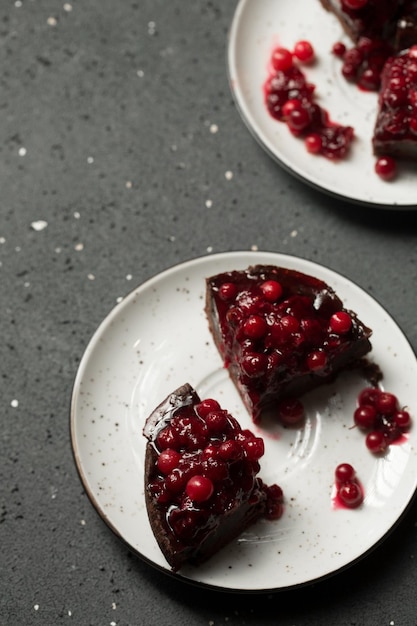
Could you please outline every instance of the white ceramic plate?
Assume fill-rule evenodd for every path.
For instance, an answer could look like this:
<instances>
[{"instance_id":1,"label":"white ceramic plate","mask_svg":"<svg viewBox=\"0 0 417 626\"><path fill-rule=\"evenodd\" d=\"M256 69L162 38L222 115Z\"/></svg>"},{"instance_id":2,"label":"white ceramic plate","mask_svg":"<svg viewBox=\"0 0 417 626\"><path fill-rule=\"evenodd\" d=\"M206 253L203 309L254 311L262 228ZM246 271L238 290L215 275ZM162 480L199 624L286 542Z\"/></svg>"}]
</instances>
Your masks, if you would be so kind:
<instances>
[{"instance_id":1,"label":"white ceramic plate","mask_svg":"<svg viewBox=\"0 0 417 626\"><path fill-rule=\"evenodd\" d=\"M146 417L169 393L185 382L192 384L203 397L216 397L245 427L252 428L266 438L266 453L262 460L262 476L267 483L279 482L286 495L286 512L278 522L260 522L203 566L184 568L177 576L216 588L251 591L288 588L308 583L337 572L365 554L387 534L405 510L416 488L417 475L416 428L412 429L403 444L392 446L384 458L375 458L366 450L362 433L351 427L356 398L364 383L353 376L340 378L337 383L310 394L306 400L307 420L303 429L254 428L221 362L208 330L204 312L205 278L223 271L245 268L254 263L267 263L292 268L319 277L334 287L349 308L355 310L374 329L372 358L384 369L384 387L396 393L402 402L416 411L417 403L416 391L417 367L415 356L401 331L385 310L360 288L345 278L323 267L299 258L267 252L233 252L199 258L167 270L138 287L110 312L93 336L82 359L74 386L71 411L71 435L76 464L86 491L103 520L139 555L166 572L170 571L151 532L145 508L143 485L143 471L145 444L142 430ZM351 462L357 470L366 492L364 506L358 510L335 509L332 502L333 471L339 462Z\"/></svg>"},{"instance_id":2,"label":"white ceramic plate","mask_svg":"<svg viewBox=\"0 0 417 626\"><path fill-rule=\"evenodd\" d=\"M397 206L405 208L417 208L416 171L415 164L401 164L399 177L394 181L388 183L381 180L374 172L375 158L372 154L371 139L376 115L377 97L375 93L367 93L348 83L341 75L341 62L331 54L333 43L343 40L349 46L349 41L342 33L341 26L334 16L323 9L318 0L239 0L230 31L228 53L228 66L231 88L239 111L245 123L266 151L288 170L313 186L337 196L341 196L350 200L390 208ZM267 78L269 62L272 51L278 44L291 49L298 40L306 39L314 45L318 62L312 67L304 67L309 81L315 84L318 101L329 113L333 120L354 127L356 138L352 146L349 158L338 163L307 153L302 141L292 137L285 124L275 120L269 115L264 102L263 86Z\"/></svg>"}]
</instances>

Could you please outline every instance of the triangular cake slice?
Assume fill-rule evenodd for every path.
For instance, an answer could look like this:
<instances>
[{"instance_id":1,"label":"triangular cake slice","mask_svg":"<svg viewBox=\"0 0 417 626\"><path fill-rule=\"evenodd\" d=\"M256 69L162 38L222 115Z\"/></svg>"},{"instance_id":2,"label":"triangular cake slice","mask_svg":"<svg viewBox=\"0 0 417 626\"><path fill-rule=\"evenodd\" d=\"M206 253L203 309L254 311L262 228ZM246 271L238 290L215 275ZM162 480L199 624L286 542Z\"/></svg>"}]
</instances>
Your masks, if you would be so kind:
<instances>
[{"instance_id":1,"label":"triangular cake slice","mask_svg":"<svg viewBox=\"0 0 417 626\"><path fill-rule=\"evenodd\" d=\"M266 486L257 475L260 468L259 459L264 453L263 439L254 436L249 430L242 430L237 421L213 399L201 400L194 389L188 383L174 391L159 405L146 421L143 432L147 440L145 462L145 499L150 525L161 550L172 569L177 572L185 563L200 564L238 536L249 526L261 518L276 519L282 515L283 499L282 489L278 485Z\"/></svg>"},{"instance_id":2,"label":"triangular cake slice","mask_svg":"<svg viewBox=\"0 0 417 626\"><path fill-rule=\"evenodd\" d=\"M324 383L331 382L341 370L357 364L371 349L370 340L371 330L362 323L354 312L345 309L342 302L331 287L321 280L293 270L266 265L258 265L242 271L231 271L208 278L206 282L206 312L210 329L219 352L229 373L254 421L259 422L263 409L274 409L282 398L296 398Z\"/></svg>"}]
</instances>

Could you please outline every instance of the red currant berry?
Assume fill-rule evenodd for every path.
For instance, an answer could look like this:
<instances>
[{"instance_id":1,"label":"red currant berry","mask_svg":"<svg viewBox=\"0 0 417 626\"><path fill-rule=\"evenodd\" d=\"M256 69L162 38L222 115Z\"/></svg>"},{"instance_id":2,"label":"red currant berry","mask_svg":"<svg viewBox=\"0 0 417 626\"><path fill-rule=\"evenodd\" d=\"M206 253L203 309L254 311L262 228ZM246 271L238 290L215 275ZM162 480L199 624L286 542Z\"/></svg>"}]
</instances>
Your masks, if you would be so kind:
<instances>
[{"instance_id":1,"label":"red currant berry","mask_svg":"<svg viewBox=\"0 0 417 626\"><path fill-rule=\"evenodd\" d=\"M333 54L338 57L342 58L344 55L346 51L346 45L341 42L337 42L333 45L332 50Z\"/></svg>"},{"instance_id":2,"label":"red currant berry","mask_svg":"<svg viewBox=\"0 0 417 626\"><path fill-rule=\"evenodd\" d=\"M338 492L340 499L344 505L350 508L355 508L359 506L363 501L363 495L361 489L359 485L356 481L349 481L342 484Z\"/></svg>"},{"instance_id":3,"label":"red currant berry","mask_svg":"<svg viewBox=\"0 0 417 626\"><path fill-rule=\"evenodd\" d=\"M226 282L228 283L223 283L219 288L219 297L224 301L229 301L233 300L236 296L238 291L237 287L234 283Z\"/></svg>"},{"instance_id":4,"label":"red currant berry","mask_svg":"<svg viewBox=\"0 0 417 626\"><path fill-rule=\"evenodd\" d=\"M181 454L175 450L168 448L161 452L158 458L157 463L158 469L165 475L169 474L173 469L177 467L181 458Z\"/></svg>"},{"instance_id":5,"label":"red currant berry","mask_svg":"<svg viewBox=\"0 0 417 626\"><path fill-rule=\"evenodd\" d=\"M375 404L377 412L378 412L384 415L391 415L397 410L398 406L398 401L395 395L391 393L387 392L381 392L376 400L376 404Z\"/></svg>"},{"instance_id":6,"label":"red currant berry","mask_svg":"<svg viewBox=\"0 0 417 626\"><path fill-rule=\"evenodd\" d=\"M353 10L358 10L364 7L368 2L368 0L342 0L342 4L347 8Z\"/></svg>"},{"instance_id":7,"label":"red currant berry","mask_svg":"<svg viewBox=\"0 0 417 626\"><path fill-rule=\"evenodd\" d=\"M214 488L212 481L208 478L204 476L196 475L191 477L188 481L186 485L186 492L189 498L193 501L198 503L207 501L211 496L213 494Z\"/></svg>"},{"instance_id":8,"label":"red currant berry","mask_svg":"<svg viewBox=\"0 0 417 626\"><path fill-rule=\"evenodd\" d=\"M354 480L356 474L353 466L347 463L342 463L337 466L335 472L335 478L337 482L342 483Z\"/></svg>"},{"instance_id":9,"label":"red currant berry","mask_svg":"<svg viewBox=\"0 0 417 626\"><path fill-rule=\"evenodd\" d=\"M251 378L256 377L262 376L267 371L268 365L268 359L266 355L262 353L251 352L244 355L242 359L242 368L245 374Z\"/></svg>"},{"instance_id":10,"label":"red currant berry","mask_svg":"<svg viewBox=\"0 0 417 626\"><path fill-rule=\"evenodd\" d=\"M278 281L272 280L268 280L261 284L260 288L266 300L270 302L275 302L281 297L283 293L283 289L281 285Z\"/></svg>"},{"instance_id":11,"label":"red currant berry","mask_svg":"<svg viewBox=\"0 0 417 626\"><path fill-rule=\"evenodd\" d=\"M301 40L295 44L294 51L294 55L300 62L308 63L312 62L315 56L315 52L313 47L311 43L305 40Z\"/></svg>"},{"instance_id":12,"label":"red currant berry","mask_svg":"<svg viewBox=\"0 0 417 626\"><path fill-rule=\"evenodd\" d=\"M305 139L305 145L308 152L312 154L316 154L320 153L321 149L322 149L323 143L321 136L317 133L310 133Z\"/></svg>"},{"instance_id":13,"label":"red currant berry","mask_svg":"<svg viewBox=\"0 0 417 626\"><path fill-rule=\"evenodd\" d=\"M247 458L251 461L256 461L260 459L264 454L265 450L264 443L263 439L258 437L255 437L248 439L243 442L243 447L246 453Z\"/></svg>"},{"instance_id":14,"label":"red currant berry","mask_svg":"<svg viewBox=\"0 0 417 626\"><path fill-rule=\"evenodd\" d=\"M404 409L395 412L394 417L395 424L402 430L406 430L410 427L411 423L411 417L409 413L409 412Z\"/></svg>"},{"instance_id":15,"label":"red currant berry","mask_svg":"<svg viewBox=\"0 0 417 626\"><path fill-rule=\"evenodd\" d=\"M208 398L203 400L198 404L196 405L195 410L198 416L202 418L206 418L209 413L221 410L220 404L216 400Z\"/></svg>"},{"instance_id":16,"label":"red currant berry","mask_svg":"<svg viewBox=\"0 0 417 626\"><path fill-rule=\"evenodd\" d=\"M384 435L382 431L376 430L369 433L366 438L366 446L372 453L377 454L384 452L387 448L388 444Z\"/></svg>"},{"instance_id":17,"label":"red currant berry","mask_svg":"<svg viewBox=\"0 0 417 626\"><path fill-rule=\"evenodd\" d=\"M298 424L305 418L305 410L303 405L301 401L297 399L288 398L281 401L278 406L278 415L282 423L289 426L293 425Z\"/></svg>"},{"instance_id":18,"label":"red currant berry","mask_svg":"<svg viewBox=\"0 0 417 626\"><path fill-rule=\"evenodd\" d=\"M363 389L360 393L358 398L358 402L360 406L365 405L370 405L375 406L378 398L381 392L378 388L374 387L368 387Z\"/></svg>"},{"instance_id":19,"label":"red currant berry","mask_svg":"<svg viewBox=\"0 0 417 626\"><path fill-rule=\"evenodd\" d=\"M386 181L390 181L396 176L397 172L397 168L396 161L392 157L388 156L382 156L377 159L375 166L375 171L378 176L382 179Z\"/></svg>"},{"instance_id":20,"label":"red currant berry","mask_svg":"<svg viewBox=\"0 0 417 626\"><path fill-rule=\"evenodd\" d=\"M374 406L370 405L361 405L354 411L354 421L357 426L362 429L367 430L372 429L375 425L377 416L377 412Z\"/></svg>"},{"instance_id":21,"label":"red currant berry","mask_svg":"<svg viewBox=\"0 0 417 626\"><path fill-rule=\"evenodd\" d=\"M314 371L323 369L326 365L327 361L327 357L324 351L320 350L316 350L308 354L306 361L307 366L309 370Z\"/></svg>"},{"instance_id":22,"label":"red currant berry","mask_svg":"<svg viewBox=\"0 0 417 626\"><path fill-rule=\"evenodd\" d=\"M236 441L231 439L225 441L220 444L219 449L219 457L226 461L235 461L242 458L243 452L241 445Z\"/></svg>"},{"instance_id":23,"label":"red currant berry","mask_svg":"<svg viewBox=\"0 0 417 626\"><path fill-rule=\"evenodd\" d=\"M305 129L311 123L311 118L308 110L304 108L296 108L291 111L286 120L288 126L290 130L298 132Z\"/></svg>"},{"instance_id":24,"label":"red currant berry","mask_svg":"<svg viewBox=\"0 0 417 626\"><path fill-rule=\"evenodd\" d=\"M281 47L278 47L273 51L271 59L272 64L273 68L277 71L284 71L289 69L293 64L293 56L289 50Z\"/></svg>"},{"instance_id":25,"label":"red currant berry","mask_svg":"<svg viewBox=\"0 0 417 626\"><path fill-rule=\"evenodd\" d=\"M352 319L348 312L340 311L333 314L330 319L330 326L333 332L340 334L345 334L349 332L352 326Z\"/></svg>"},{"instance_id":26,"label":"red currant berry","mask_svg":"<svg viewBox=\"0 0 417 626\"><path fill-rule=\"evenodd\" d=\"M221 410L216 410L218 411L213 411L209 413L205 419L206 424L208 429L210 433L215 433L224 432L227 428L228 424L227 413Z\"/></svg>"},{"instance_id":27,"label":"red currant berry","mask_svg":"<svg viewBox=\"0 0 417 626\"><path fill-rule=\"evenodd\" d=\"M257 339L261 338L266 334L267 328L267 324L266 319L262 317L254 314L249 316L245 321L243 325L243 331L246 336L253 339Z\"/></svg>"}]
</instances>

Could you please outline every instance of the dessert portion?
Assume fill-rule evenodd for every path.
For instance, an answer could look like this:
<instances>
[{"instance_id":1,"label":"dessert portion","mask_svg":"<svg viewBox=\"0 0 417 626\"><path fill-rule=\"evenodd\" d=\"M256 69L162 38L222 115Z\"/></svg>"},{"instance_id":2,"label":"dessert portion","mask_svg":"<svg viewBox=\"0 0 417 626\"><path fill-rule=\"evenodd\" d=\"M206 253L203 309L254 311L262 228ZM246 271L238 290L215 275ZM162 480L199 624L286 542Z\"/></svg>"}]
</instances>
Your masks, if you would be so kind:
<instances>
[{"instance_id":1,"label":"dessert portion","mask_svg":"<svg viewBox=\"0 0 417 626\"><path fill-rule=\"evenodd\" d=\"M371 349L371 330L360 321L355 312L345 309L342 302L331 287L319 279L293 270L267 265L257 265L244 270L221 273L206 280L206 313L210 329L216 345L234 383L255 423L259 421L265 408L275 410L279 419L279 402L285 398L296 398L318 386L332 381L340 371L358 365Z\"/></svg>"},{"instance_id":2,"label":"dessert portion","mask_svg":"<svg viewBox=\"0 0 417 626\"><path fill-rule=\"evenodd\" d=\"M399 9L403 4L403 0L320 0L323 7L327 10L332 12L339 20L344 30L353 41L358 41L360 37L387 39L393 36L396 26L396 19Z\"/></svg>"},{"instance_id":3,"label":"dessert portion","mask_svg":"<svg viewBox=\"0 0 417 626\"><path fill-rule=\"evenodd\" d=\"M376 155L388 155L416 160L417 156L417 44L402 53L389 59L385 64L381 80L381 88L379 93L377 117L373 137L373 150Z\"/></svg>"},{"instance_id":4,"label":"dessert portion","mask_svg":"<svg viewBox=\"0 0 417 626\"><path fill-rule=\"evenodd\" d=\"M259 460L264 454L264 441L248 430L243 430L237 421L213 399L201 400L195 390L187 383L174 391L154 410L145 423L143 434L148 439L145 458L145 499L150 525L161 550L172 569L176 571L187 563L197 565L206 560L238 536L248 527L261 518L273 520L281 516L283 508L283 493L278 485L267 486L257 475L260 469Z\"/></svg>"}]
</instances>

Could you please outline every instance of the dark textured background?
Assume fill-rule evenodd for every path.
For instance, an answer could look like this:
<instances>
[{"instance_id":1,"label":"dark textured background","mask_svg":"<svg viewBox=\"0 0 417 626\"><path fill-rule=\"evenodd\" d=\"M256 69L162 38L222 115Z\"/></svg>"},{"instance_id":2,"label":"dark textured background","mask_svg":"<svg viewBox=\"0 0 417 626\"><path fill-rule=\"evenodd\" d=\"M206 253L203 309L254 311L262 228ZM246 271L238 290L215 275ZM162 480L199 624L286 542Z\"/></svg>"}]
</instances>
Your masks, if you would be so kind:
<instances>
[{"instance_id":1,"label":"dark textured background","mask_svg":"<svg viewBox=\"0 0 417 626\"><path fill-rule=\"evenodd\" d=\"M417 622L417 541L415 504L389 539L363 562L331 580L307 589L266 596L215 594L176 582L132 556L101 521L84 493L73 461L69 433L69 409L72 386L79 362L90 336L118 299L147 278L176 263L212 252L252 248L295 254L329 266L367 289L395 318L416 350L417 235L415 213L362 208L325 196L291 177L264 154L244 127L233 104L227 83L225 55L228 28L235 8L235 1L143 0L2 0L0 11L0 163L1 399L2 405L0 463L0 623L11 626L70 623L84 625L186 625L379 626L414 626Z\"/></svg>"}]
</instances>

